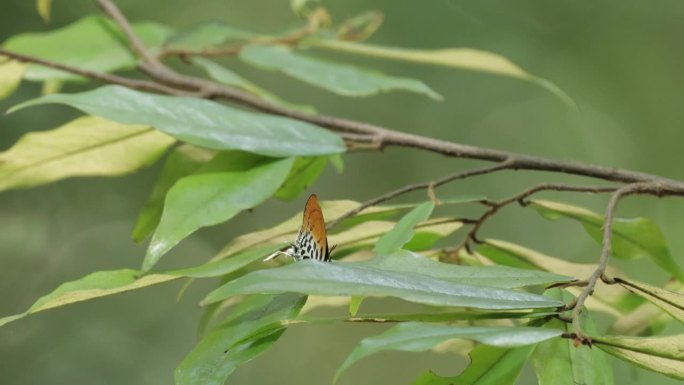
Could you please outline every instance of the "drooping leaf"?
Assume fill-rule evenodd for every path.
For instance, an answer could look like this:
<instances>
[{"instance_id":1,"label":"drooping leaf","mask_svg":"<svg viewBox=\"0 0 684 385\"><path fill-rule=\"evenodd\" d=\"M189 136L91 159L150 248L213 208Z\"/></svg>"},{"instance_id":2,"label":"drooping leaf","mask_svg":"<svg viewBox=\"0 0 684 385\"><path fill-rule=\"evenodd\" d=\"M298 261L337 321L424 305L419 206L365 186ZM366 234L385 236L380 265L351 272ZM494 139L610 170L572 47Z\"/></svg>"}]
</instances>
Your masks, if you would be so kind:
<instances>
[{"instance_id":1,"label":"drooping leaf","mask_svg":"<svg viewBox=\"0 0 684 385\"><path fill-rule=\"evenodd\" d=\"M213 79L221 83L231 86L240 88L256 95L265 100L275 104L313 114L315 111L314 107L294 104L288 102L251 82L225 67L207 59L199 57L195 57L190 59L193 64L201 68Z\"/></svg>"},{"instance_id":2,"label":"drooping leaf","mask_svg":"<svg viewBox=\"0 0 684 385\"><path fill-rule=\"evenodd\" d=\"M559 274L565 274L580 279L584 279L592 274L596 268L595 264L572 263L557 257L550 256L522 246L501 240L487 239L484 244L477 248L477 253L484 256L497 264L523 268L540 269ZM629 293L614 285L602 285L596 289L595 294L587 299L586 304L591 310L598 310L621 318L624 313L630 311L643 302L640 298ZM606 272L610 276L618 276L623 275L619 270L609 266ZM580 290L576 288L568 289L575 294Z\"/></svg>"},{"instance_id":3,"label":"drooping leaf","mask_svg":"<svg viewBox=\"0 0 684 385\"><path fill-rule=\"evenodd\" d=\"M37 10L42 19L47 23L50 21L51 0L37 0L36 5Z\"/></svg>"},{"instance_id":4,"label":"drooping leaf","mask_svg":"<svg viewBox=\"0 0 684 385\"><path fill-rule=\"evenodd\" d=\"M378 11L368 11L352 17L342 22L337 29L336 34L337 39L348 41L361 41L365 40L374 34L382 24L384 17L382 13Z\"/></svg>"},{"instance_id":5,"label":"drooping leaf","mask_svg":"<svg viewBox=\"0 0 684 385\"><path fill-rule=\"evenodd\" d=\"M154 274L140 277L140 271L129 269L121 269L123 270L104 271L93 273L77 280L64 283L50 293L37 300L26 312L11 316L0 318L0 326L34 313L74 303L133 290L182 278L178 276L163 274Z\"/></svg>"},{"instance_id":6,"label":"drooping leaf","mask_svg":"<svg viewBox=\"0 0 684 385\"><path fill-rule=\"evenodd\" d=\"M453 377L441 377L430 371L420 376L412 385L514 385L520 372L534 350L535 345L529 345L512 348L504 348L486 345L479 345L470 352L471 363L460 375Z\"/></svg>"},{"instance_id":7,"label":"drooping leaf","mask_svg":"<svg viewBox=\"0 0 684 385\"><path fill-rule=\"evenodd\" d=\"M434 203L430 202L424 202L405 215L391 230L380 237L375 246L374 251L376 254L383 255L390 254L396 251L411 239L414 233L414 228L417 224L426 220L429 218L434 208Z\"/></svg>"},{"instance_id":8,"label":"drooping leaf","mask_svg":"<svg viewBox=\"0 0 684 385\"><path fill-rule=\"evenodd\" d=\"M614 385L612 366L608 361L605 353L598 349L583 345L575 346L572 340L563 338L558 338L542 342L536 348L532 358L539 385L574 385L578 384L591 385ZM547 296L569 303L575 298L567 292L556 289L547 292ZM589 333L597 333L593 322L588 316L586 311L582 311L581 316L581 323L584 330ZM544 326L565 332L571 332L571 328L568 324L558 320L552 320Z\"/></svg>"},{"instance_id":9,"label":"drooping leaf","mask_svg":"<svg viewBox=\"0 0 684 385\"><path fill-rule=\"evenodd\" d=\"M463 327L437 324L419 323L410 322L397 325L379 335L364 339L347 358L337 371L336 378L346 369L359 360L370 355L387 350L394 350L416 352L425 351L450 339L471 339L491 346L506 347L511 347L534 344L541 342L560 335L562 331L535 327Z\"/></svg>"},{"instance_id":10,"label":"drooping leaf","mask_svg":"<svg viewBox=\"0 0 684 385\"><path fill-rule=\"evenodd\" d=\"M174 144L174 139L147 126L121 124L94 117L81 117L53 130L26 134L10 149L0 154L0 190L36 186L75 176L112 176L125 174L135 171L156 161L170 145Z\"/></svg>"},{"instance_id":11,"label":"drooping leaf","mask_svg":"<svg viewBox=\"0 0 684 385\"><path fill-rule=\"evenodd\" d=\"M671 314L665 312L662 308L655 305L651 302L646 301L632 311L617 319L607 331L608 334L632 336L650 336L660 334L672 320ZM662 289L672 292L682 293L684 286L680 281L669 281ZM663 306L668 306L664 303Z\"/></svg>"},{"instance_id":12,"label":"drooping leaf","mask_svg":"<svg viewBox=\"0 0 684 385\"><path fill-rule=\"evenodd\" d=\"M65 27L42 33L30 33L18 35L10 38L2 46L8 50L38 57L43 59L74 66L84 69L102 72L110 72L118 70L131 69L135 67L137 59L130 49L123 33L116 24L106 18L98 16L89 16ZM145 44L148 49L154 52L158 49L169 34L169 28L155 23L145 22L132 25L136 34ZM32 81L43 81L51 79L57 79L73 81L84 79L78 75L35 64L31 64L26 72L25 78Z\"/></svg>"},{"instance_id":13,"label":"drooping leaf","mask_svg":"<svg viewBox=\"0 0 684 385\"><path fill-rule=\"evenodd\" d=\"M154 231L158 224L162 214L164 201L167 192L179 179L192 173L202 166L214 155L213 151L203 149L189 145L182 145L173 150L166 159L166 160L149 198L139 215L132 233L133 239L137 242L141 242Z\"/></svg>"},{"instance_id":14,"label":"drooping leaf","mask_svg":"<svg viewBox=\"0 0 684 385\"><path fill-rule=\"evenodd\" d=\"M287 118L245 111L203 99L157 95L141 92L115 85L101 87L94 90L75 94L56 94L44 96L13 107L11 111L35 105L54 103L65 104L97 116L128 124L144 124L157 128L178 139L197 146L220 150L242 150L268 156L313 155L321 155L344 152L346 148L343 142L337 135L316 126Z\"/></svg>"},{"instance_id":15,"label":"drooping leaf","mask_svg":"<svg viewBox=\"0 0 684 385\"><path fill-rule=\"evenodd\" d=\"M349 263L317 263L313 261L302 261L293 264L271 269L255 271L225 284L209 294L202 303L206 305L239 294L251 294L293 292L315 295L340 296L388 296L397 297L412 302L441 306L471 307L482 309L522 309L543 308L561 306L560 302L537 295L510 290L461 284L413 273L388 271Z\"/></svg>"},{"instance_id":16,"label":"drooping leaf","mask_svg":"<svg viewBox=\"0 0 684 385\"><path fill-rule=\"evenodd\" d=\"M684 294L657 287L645 283L619 278L615 278L620 285L626 289L644 298L664 310L675 318L681 322L684 322Z\"/></svg>"},{"instance_id":17,"label":"drooping leaf","mask_svg":"<svg viewBox=\"0 0 684 385\"><path fill-rule=\"evenodd\" d=\"M662 232L657 224L648 218L613 218L612 250L615 258L632 259L650 257L659 266L669 274L671 274L681 281L684 281L684 272L675 261L672 255ZM589 235L600 245L603 239L603 217L587 209L562 203L540 200L536 200L531 203L543 217L550 219L568 218L580 222Z\"/></svg>"},{"instance_id":18,"label":"drooping leaf","mask_svg":"<svg viewBox=\"0 0 684 385\"><path fill-rule=\"evenodd\" d=\"M555 94L565 102L574 107L576 103L562 90L551 81L530 74L508 59L495 53L468 48L451 48L428 50L398 48L356 43L346 41L316 38L310 38L305 40L305 44L316 47L354 54L416 63L442 66L475 71L516 78L532 82L546 89Z\"/></svg>"},{"instance_id":19,"label":"drooping leaf","mask_svg":"<svg viewBox=\"0 0 684 385\"><path fill-rule=\"evenodd\" d=\"M449 281L471 285L505 288L516 288L535 285L542 285L557 282L566 282L571 281L575 278L548 273L537 270L520 269L501 266L485 266L481 267L461 266L434 261L412 252L406 251L400 251L390 255L379 256L367 261L354 263L353 266L364 266L389 271L414 273Z\"/></svg>"},{"instance_id":20,"label":"drooping leaf","mask_svg":"<svg viewBox=\"0 0 684 385\"><path fill-rule=\"evenodd\" d=\"M0 326L34 313L74 303L139 289L153 285L173 281L184 277L197 278L207 278L224 276L234 272L254 262L259 261L279 247L263 247L248 250L221 261L212 262L189 268L175 270L157 274L144 275L138 270L127 269L95 272L77 280L64 283L50 293L37 300L26 312L15 315L0 318Z\"/></svg>"},{"instance_id":21,"label":"drooping leaf","mask_svg":"<svg viewBox=\"0 0 684 385\"><path fill-rule=\"evenodd\" d=\"M200 228L217 224L226 221L242 211L257 206L276 192L291 169L293 158L287 158L262 165L243 172L220 172L189 176L178 181L168 192L159 226L154 234L143 263L143 270L148 271L163 255L184 238Z\"/></svg>"},{"instance_id":22,"label":"drooping leaf","mask_svg":"<svg viewBox=\"0 0 684 385\"><path fill-rule=\"evenodd\" d=\"M440 101L441 96L419 80L414 79L389 76L376 71L361 68L346 64L336 63L298 54L284 47L280 46L249 45L241 50L239 55L240 59L251 65L267 70L281 72L296 79L341 95L355 97L371 96L383 92L401 90L419 93Z\"/></svg>"},{"instance_id":23,"label":"drooping leaf","mask_svg":"<svg viewBox=\"0 0 684 385\"><path fill-rule=\"evenodd\" d=\"M352 296L351 298L350 296L349 307L349 313L351 316L355 316L357 314L360 307L364 299L364 297L360 296Z\"/></svg>"},{"instance_id":24,"label":"drooping leaf","mask_svg":"<svg viewBox=\"0 0 684 385\"><path fill-rule=\"evenodd\" d=\"M684 346L684 334L665 337L635 337L611 336L593 337L594 345L614 356L637 365L645 369L661 373L680 380L684 380L684 351L681 346Z\"/></svg>"},{"instance_id":25,"label":"drooping leaf","mask_svg":"<svg viewBox=\"0 0 684 385\"><path fill-rule=\"evenodd\" d=\"M226 259L216 261L212 261L205 264L193 267L169 271L164 274L195 278L207 278L224 276L240 269L250 264L261 260L276 250L280 249L283 245L277 245L275 246L267 246L250 249Z\"/></svg>"},{"instance_id":26,"label":"drooping leaf","mask_svg":"<svg viewBox=\"0 0 684 385\"><path fill-rule=\"evenodd\" d=\"M176 369L174 376L176 385L222 385L230 374L241 364L254 358L272 345L285 330L280 321L291 318L297 314L305 302L304 296L289 293L276 296L252 296L240 303L223 323L206 335L186 357Z\"/></svg>"},{"instance_id":27,"label":"drooping leaf","mask_svg":"<svg viewBox=\"0 0 684 385\"><path fill-rule=\"evenodd\" d=\"M296 159L292 168L284 183L276 193L276 197L283 200L293 200L303 191L307 189L322 173L325 169L327 162L326 157L311 157L301 158Z\"/></svg>"},{"instance_id":28,"label":"drooping leaf","mask_svg":"<svg viewBox=\"0 0 684 385\"><path fill-rule=\"evenodd\" d=\"M212 21L199 24L172 34L167 40L164 45L165 49L181 50L192 52L199 52L213 48L232 41L242 42L253 36L252 33L235 28L223 22Z\"/></svg>"},{"instance_id":29,"label":"drooping leaf","mask_svg":"<svg viewBox=\"0 0 684 385\"><path fill-rule=\"evenodd\" d=\"M14 92L21 82L27 67L26 64L0 55L0 100L5 99Z\"/></svg>"}]
</instances>

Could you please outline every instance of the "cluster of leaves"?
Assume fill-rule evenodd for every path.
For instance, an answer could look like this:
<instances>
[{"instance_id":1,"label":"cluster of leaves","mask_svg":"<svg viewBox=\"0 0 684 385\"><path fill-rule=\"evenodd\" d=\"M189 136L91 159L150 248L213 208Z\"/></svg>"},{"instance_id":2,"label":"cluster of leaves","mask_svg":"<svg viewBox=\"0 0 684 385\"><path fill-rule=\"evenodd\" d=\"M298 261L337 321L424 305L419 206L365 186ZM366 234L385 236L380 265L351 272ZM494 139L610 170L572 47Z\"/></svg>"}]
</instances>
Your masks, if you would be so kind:
<instances>
[{"instance_id":1,"label":"cluster of leaves","mask_svg":"<svg viewBox=\"0 0 684 385\"><path fill-rule=\"evenodd\" d=\"M173 281L218 278L222 284L205 297L200 341L175 370L176 384L221 384L238 366L268 349L290 325L324 322L401 322L382 334L365 339L341 365L337 375L360 359L381 350L425 351L456 339L481 343L454 349L471 357L472 364L456 378L443 378L429 371L416 380L414 384L513 384L524 363L532 361L541 385L558 383L613 384L612 371L604 352L676 378L684 378L684 357L680 349L684 336L645 338L662 330L669 316L684 322L683 272L674 260L657 225L646 218L616 219L613 250L616 258L650 258L677 279L663 289L621 278L615 286L601 287L587 303L588 309L616 317L611 336L599 335L585 311L583 328L593 334L596 350L559 337L570 331L556 310L572 300L578 289L542 291L546 284L568 282L591 275L595 265L570 263L505 241L488 240L473 254L461 254L462 267L438 262L436 243L465 225L453 217L432 218L433 202L396 206L376 206L340 223L331 233L329 243L338 245L334 263L303 262L278 266L261 262L263 257L293 239L301 222L300 215L263 231L245 234L230 241L209 263L180 270L151 272L159 260L174 246L200 228L226 222L240 212L258 206L270 197L291 201L313 184L329 162L341 172L345 142L329 131L301 121L257 113L198 98L155 95L112 84L81 93L53 93L66 83L87 81L80 75L8 59L0 61L0 97L7 97L23 80L44 82L44 96L15 106L12 111L45 103L62 103L89 114L49 131L28 134L0 156L0 189L28 188L75 176L114 176L133 172L166 156L159 178L133 229L133 238L140 242L151 237L141 268L97 272L63 285L36 301L26 312L0 319L0 326L47 309ZM152 52L185 52L191 63L216 81L242 89L272 103L312 112L312 106L295 106L214 61L199 57L204 53L235 50L239 60L256 67L280 73L343 96L361 97L394 90L410 91L440 100L439 94L419 80L389 75L343 63L325 61L302 51L307 48L325 48L354 54L489 72L535 82L564 97L550 82L534 77L499 55L469 49L415 50L373 46L359 42L379 27L378 13L364 14L333 27L326 13L307 2L293 1L294 10L308 18L306 33L267 37L219 23L202 24L180 33L155 23L136 23L133 28ZM2 48L94 71L107 72L135 69L136 59L117 26L106 18L90 16L53 32L13 36L3 43ZM592 239L601 242L601 216L584 209L554 202L536 201L532 206L548 219L570 218L581 223ZM364 297L393 297L422 305L416 313L387 314L357 313ZM348 313L334 319L318 319L308 313L320 305L348 306ZM327 218L334 219L359 204L352 201L327 201L322 204ZM443 204L470 204L483 198L443 200ZM41 16L49 15L49 1L38 1Z\"/></svg>"}]
</instances>

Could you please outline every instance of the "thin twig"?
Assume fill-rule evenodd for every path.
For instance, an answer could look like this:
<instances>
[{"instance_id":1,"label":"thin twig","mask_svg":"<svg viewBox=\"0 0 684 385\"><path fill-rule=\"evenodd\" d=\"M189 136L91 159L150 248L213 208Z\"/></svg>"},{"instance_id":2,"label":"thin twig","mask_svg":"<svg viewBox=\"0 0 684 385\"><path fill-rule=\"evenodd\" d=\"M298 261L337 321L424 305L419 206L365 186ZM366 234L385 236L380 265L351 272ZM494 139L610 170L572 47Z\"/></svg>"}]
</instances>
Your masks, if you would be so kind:
<instances>
[{"instance_id":1,"label":"thin twig","mask_svg":"<svg viewBox=\"0 0 684 385\"><path fill-rule=\"evenodd\" d=\"M81 68L49 60L43 59L33 56L19 53L0 48L0 56L6 56L21 62L37 64L47 67L60 70L110 84L116 84L139 90L156 92L178 96L189 95L189 93L179 90L151 81L127 78L111 74Z\"/></svg>"},{"instance_id":2,"label":"thin twig","mask_svg":"<svg viewBox=\"0 0 684 385\"><path fill-rule=\"evenodd\" d=\"M421 183L411 184L366 201L362 203L358 206L346 212L327 225L328 230L332 229L344 220L358 214L364 210L375 205L382 203L404 194L418 190L438 187L452 181L464 179L473 176L482 175L502 170L514 168L514 161L507 161L500 163L485 167L463 171L432 181Z\"/></svg>"},{"instance_id":3,"label":"thin twig","mask_svg":"<svg viewBox=\"0 0 684 385\"><path fill-rule=\"evenodd\" d=\"M612 280L605 276L605 272L612 253L612 227L616 209L620 200L626 196L636 194L651 194L660 197L674 194L679 195L680 191L671 191L668 187L658 183L635 183L626 185L616 190L612 195L607 206L603 227L603 232L602 249L598 266L592 274L586 281L586 286L576 299L572 307L572 318L573 332L576 340L584 344L591 345L592 341L582 330L579 318L586 300L592 294L599 279Z\"/></svg>"},{"instance_id":4,"label":"thin twig","mask_svg":"<svg viewBox=\"0 0 684 385\"><path fill-rule=\"evenodd\" d=\"M509 205L517 202L522 205L526 205L525 199L539 192L546 191L571 192L599 193L614 192L618 187L602 186L581 186L562 184L542 184L528 189L520 193L499 201L493 202L490 201L484 202L489 208L479 218L469 231L460 245L449 251L457 254L463 247L470 253L472 252L470 245L471 241L479 244L483 242L476 235L485 222L499 212L500 210Z\"/></svg>"},{"instance_id":5,"label":"thin twig","mask_svg":"<svg viewBox=\"0 0 684 385\"><path fill-rule=\"evenodd\" d=\"M108 15L121 27L127 38L131 47L136 54L138 56L144 61L150 64L158 62L155 56L150 53L145 46L141 39L137 36L132 27L126 18L115 4L108 0L97 0L98 4L104 11Z\"/></svg>"}]
</instances>

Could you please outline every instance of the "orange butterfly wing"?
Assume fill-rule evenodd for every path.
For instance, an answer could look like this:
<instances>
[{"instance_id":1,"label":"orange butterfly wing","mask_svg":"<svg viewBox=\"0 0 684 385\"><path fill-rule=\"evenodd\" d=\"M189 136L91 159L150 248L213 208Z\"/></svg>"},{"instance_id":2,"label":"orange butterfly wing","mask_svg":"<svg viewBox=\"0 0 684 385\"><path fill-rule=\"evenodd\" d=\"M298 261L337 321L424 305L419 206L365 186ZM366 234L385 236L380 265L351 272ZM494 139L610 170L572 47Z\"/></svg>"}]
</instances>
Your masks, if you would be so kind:
<instances>
[{"instance_id":1,"label":"orange butterfly wing","mask_svg":"<svg viewBox=\"0 0 684 385\"><path fill-rule=\"evenodd\" d=\"M329 252L327 244L327 237L324 218L316 195L312 194L307 201L304 209L302 225L297 238L292 249L292 256L299 260L306 259L312 259L321 261L325 261L329 260Z\"/></svg>"},{"instance_id":2,"label":"orange butterfly wing","mask_svg":"<svg viewBox=\"0 0 684 385\"><path fill-rule=\"evenodd\" d=\"M311 233L316 244L324 253L327 252L327 235L325 223L322 211L318 202L317 196L313 193L308 199L304 210L303 217L302 230L307 231Z\"/></svg>"}]
</instances>

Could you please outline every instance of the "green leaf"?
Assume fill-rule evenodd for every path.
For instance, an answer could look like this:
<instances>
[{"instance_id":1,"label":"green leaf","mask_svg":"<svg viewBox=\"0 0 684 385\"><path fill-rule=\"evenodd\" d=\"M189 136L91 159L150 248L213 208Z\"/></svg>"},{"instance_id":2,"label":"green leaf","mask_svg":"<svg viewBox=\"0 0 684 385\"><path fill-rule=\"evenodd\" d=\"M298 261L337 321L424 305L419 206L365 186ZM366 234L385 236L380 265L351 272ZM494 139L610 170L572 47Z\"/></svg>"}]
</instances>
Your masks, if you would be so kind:
<instances>
[{"instance_id":1,"label":"green leaf","mask_svg":"<svg viewBox=\"0 0 684 385\"><path fill-rule=\"evenodd\" d=\"M637 365L645 369L661 373L680 380L684 380L684 351L681 346L684 346L684 334L665 337L633 337L613 336L593 337L594 345L614 356Z\"/></svg>"},{"instance_id":2,"label":"green leaf","mask_svg":"<svg viewBox=\"0 0 684 385\"><path fill-rule=\"evenodd\" d=\"M153 267L163 255L184 238L200 228L225 222L243 210L255 207L275 193L284 180L292 166L293 159L289 158L268 163L243 172L220 172L189 176L178 181L168 192L159 226L154 234L143 263L143 270L146 271Z\"/></svg>"},{"instance_id":3,"label":"green leaf","mask_svg":"<svg viewBox=\"0 0 684 385\"><path fill-rule=\"evenodd\" d=\"M349 309L349 313L351 316L355 316L357 314L360 307L365 297L361 296L353 296L350 298Z\"/></svg>"},{"instance_id":4,"label":"green leaf","mask_svg":"<svg viewBox=\"0 0 684 385\"><path fill-rule=\"evenodd\" d=\"M366 40L376 32L382 24L384 17L382 13L378 11L367 11L343 21L336 30L336 37L338 40L353 41L359 41Z\"/></svg>"},{"instance_id":5,"label":"green leaf","mask_svg":"<svg viewBox=\"0 0 684 385\"><path fill-rule=\"evenodd\" d=\"M436 100L442 100L442 97L422 82L415 79L389 76L376 71L357 67L351 65L321 60L295 53L287 48L280 46L249 45L242 49L239 55L240 59L251 65L267 70L281 72L296 79L341 95L355 97L371 96L383 92L402 90L423 94Z\"/></svg>"},{"instance_id":6,"label":"green leaf","mask_svg":"<svg viewBox=\"0 0 684 385\"><path fill-rule=\"evenodd\" d=\"M302 212L294 215L287 220L279 224L268 229L242 235L232 240L213 258L220 259L256 245L290 242L295 238L302 222ZM328 221L337 217L359 205L358 202L347 200L339 200L337 201L321 201L320 204L325 217ZM374 207L367 210L370 212L375 212L383 209ZM329 240L329 244L335 244Z\"/></svg>"},{"instance_id":7,"label":"green leaf","mask_svg":"<svg viewBox=\"0 0 684 385\"><path fill-rule=\"evenodd\" d=\"M290 173L283 184L274 196L285 201L295 199L298 195L309 187L322 173L325 169L327 162L327 157L305 157L307 158L298 157L295 161Z\"/></svg>"},{"instance_id":8,"label":"green leaf","mask_svg":"<svg viewBox=\"0 0 684 385\"><path fill-rule=\"evenodd\" d=\"M43 59L74 66L88 70L103 72L131 69L135 68L137 60L134 54L129 49L126 37L116 24L106 18L98 16L89 16L65 27L42 33L21 34L10 38L2 46L8 50L38 57ZM169 28L155 23L145 22L132 25L136 34L152 52L156 52L169 33ZM35 64L31 64L25 74L25 78L32 81L42 81L52 79L71 80L83 80L81 76Z\"/></svg>"},{"instance_id":9,"label":"green leaf","mask_svg":"<svg viewBox=\"0 0 684 385\"><path fill-rule=\"evenodd\" d=\"M313 3L322 3L322 0L290 0L290 5L293 12L300 17L304 17L308 15L311 11L309 5Z\"/></svg>"},{"instance_id":10,"label":"green leaf","mask_svg":"<svg viewBox=\"0 0 684 385\"><path fill-rule=\"evenodd\" d=\"M172 138L146 126L120 124L94 117L81 117L53 130L26 134L10 149L0 154L0 190L5 190L40 185L75 176L112 176L130 173L155 162L174 141Z\"/></svg>"},{"instance_id":11,"label":"green leaf","mask_svg":"<svg viewBox=\"0 0 684 385\"><path fill-rule=\"evenodd\" d=\"M15 91L21 82L27 67L26 64L0 55L0 100L5 99Z\"/></svg>"},{"instance_id":12,"label":"green leaf","mask_svg":"<svg viewBox=\"0 0 684 385\"><path fill-rule=\"evenodd\" d=\"M576 107L574 101L562 90L556 85L548 80L530 74L505 57L491 52L467 48L450 48L431 50L407 49L355 43L346 41L316 38L309 38L304 41L306 45L359 55L369 56L416 63L442 66L488 73L515 78L531 82L545 88L559 97L570 106Z\"/></svg>"},{"instance_id":13,"label":"green leaf","mask_svg":"<svg viewBox=\"0 0 684 385\"><path fill-rule=\"evenodd\" d=\"M513 385L518 377L520 372L534 350L535 345L529 345L513 348L504 348L485 345L479 345L470 352L471 363L460 375L453 377L441 377L431 372L425 373L412 384L414 385Z\"/></svg>"},{"instance_id":14,"label":"green leaf","mask_svg":"<svg viewBox=\"0 0 684 385\"><path fill-rule=\"evenodd\" d=\"M297 315L305 301L305 297L289 293L277 296L253 296L249 297L238 305L224 322L201 340L198 344L184 359L176 369L174 376L176 385L222 385L230 374L241 364L252 359L270 347L284 331L281 321Z\"/></svg>"},{"instance_id":15,"label":"green leaf","mask_svg":"<svg viewBox=\"0 0 684 385\"><path fill-rule=\"evenodd\" d=\"M640 282L633 281L620 278L614 278L624 288L640 296L659 307L671 315L680 322L684 322L684 294L675 292Z\"/></svg>"},{"instance_id":16,"label":"green leaf","mask_svg":"<svg viewBox=\"0 0 684 385\"><path fill-rule=\"evenodd\" d=\"M608 361L605 353L598 349L583 345L575 346L571 339L559 338L542 342L536 348L532 358L539 385L610 385L614 384L612 367ZM554 288L547 293L551 297L569 303L575 298L568 293ZM592 334L597 332L592 320L588 318L586 309L581 315L582 326L585 331ZM553 320L544 325L548 327L566 332L572 332L571 327L567 323L557 320Z\"/></svg>"},{"instance_id":17,"label":"green leaf","mask_svg":"<svg viewBox=\"0 0 684 385\"><path fill-rule=\"evenodd\" d=\"M165 196L168 191L179 179L193 173L209 160L214 155L213 151L206 150L189 145L182 145L173 150L166 159L166 160L151 194L139 215L132 233L133 239L137 242L141 242L152 233L157 226L162 214Z\"/></svg>"},{"instance_id":18,"label":"green leaf","mask_svg":"<svg viewBox=\"0 0 684 385\"><path fill-rule=\"evenodd\" d=\"M224 260L212 261L203 265L166 272L165 274L195 278L207 278L224 276L234 272L254 262L260 261L273 252L283 247L283 244L274 246L265 246L247 250Z\"/></svg>"},{"instance_id":19,"label":"green leaf","mask_svg":"<svg viewBox=\"0 0 684 385\"><path fill-rule=\"evenodd\" d=\"M612 249L614 258L633 259L651 257L656 264L679 280L684 282L684 273L675 261L659 226L651 220L646 218L613 218L613 224ZM600 245L603 239L603 217L587 209L562 203L548 201L536 200L531 203L543 217L550 219L568 218L580 222L589 235Z\"/></svg>"},{"instance_id":20,"label":"green leaf","mask_svg":"<svg viewBox=\"0 0 684 385\"><path fill-rule=\"evenodd\" d=\"M131 269L96 272L74 281L67 282L62 284L52 292L38 299L26 312L8 317L0 318L0 326L34 313L74 303L133 290L182 278L178 276L163 274L153 274L138 278L141 272Z\"/></svg>"},{"instance_id":21,"label":"green leaf","mask_svg":"<svg viewBox=\"0 0 684 385\"><path fill-rule=\"evenodd\" d=\"M314 295L337 296L389 296L401 298L407 301L431 305L469 307L484 309L525 309L555 307L563 304L558 301L532 294L503 289L461 284L413 273L388 271L349 263L317 263L313 261L304 261L272 269L255 271L225 284L209 294L202 303L206 305L239 294L295 292Z\"/></svg>"},{"instance_id":22,"label":"green leaf","mask_svg":"<svg viewBox=\"0 0 684 385\"><path fill-rule=\"evenodd\" d=\"M519 245L504 241L492 239L486 239L484 243L477 248L477 253L483 256L497 264L528 269L540 269L556 273L560 273L580 279L588 277L596 270L596 264L585 264L568 262L560 258L547 255ZM640 303L639 298L624 291L615 285L602 285L596 289L595 294L587 299L586 305L592 310L598 310L617 317L622 317L624 312L630 311ZM610 276L623 275L618 269L609 266L606 272ZM576 293L579 289L569 289Z\"/></svg>"},{"instance_id":23,"label":"green leaf","mask_svg":"<svg viewBox=\"0 0 684 385\"><path fill-rule=\"evenodd\" d=\"M190 59L193 64L201 68L213 79L221 83L231 86L240 88L249 92L261 98L274 104L312 114L315 114L315 109L310 106L293 104L288 102L266 90L245 79L227 68L207 59L199 57L194 57Z\"/></svg>"},{"instance_id":24,"label":"green leaf","mask_svg":"<svg viewBox=\"0 0 684 385\"><path fill-rule=\"evenodd\" d=\"M189 51L190 52L197 52L207 50L231 41L241 42L246 40L253 36L250 32L238 29L222 22L212 21L198 24L187 29L179 31L171 35L165 43L164 48L168 49Z\"/></svg>"},{"instance_id":25,"label":"green leaf","mask_svg":"<svg viewBox=\"0 0 684 385\"><path fill-rule=\"evenodd\" d=\"M396 225L393 229L383 235L377 242L374 249L374 252L381 255L386 254L390 254L401 248L405 244L410 241L414 233L414 228L417 224L426 220L430 217L435 205L431 202L424 202L405 215Z\"/></svg>"},{"instance_id":26,"label":"green leaf","mask_svg":"<svg viewBox=\"0 0 684 385\"><path fill-rule=\"evenodd\" d=\"M37 0L36 4L37 10L42 19L47 23L50 21L51 0Z\"/></svg>"},{"instance_id":27,"label":"green leaf","mask_svg":"<svg viewBox=\"0 0 684 385\"><path fill-rule=\"evenodd\" d=\"M426 351L437 345L451 339L468 339L477 341L491 346L510 347L535 344L560 335L562 331L535 327L462 327L446 325L409 322L397 325L379 335L364 339L351 353L337 371L336 378L346 369L359 360L368 356L382 351L393 350L416 352Z\"/></svg>"},{"instance_id":28,"label":"green leaf","mask_svg":"<svg viewBox=\"0 0 684 385\"><path fill-rule=\"evenodd\" d=\"M341 154L334 154L328 156L328 159L338 173L342 173L344 170L344 162L342 157Z\"/></svg>"},{"instance_id":29,"label":"green leaf","mask_svg":"<svg viewBox=\"0 0 684 385\"><path fill-rule=\"evenodd\" d=\"M319 127L306 123L282 117L250 112L206 100L188 97L163 96L140 92L119 86L105 86L91 91L75 94L54 94L41 97L13 107L11 111L35 105L54 103L66 104L91 114L110 119L121 123L149 125L188 143L203 147L220 150L236 149L268 156L313 155L321 155L345 152L346 148L340 137Z\"/></svg>"},{"instance_id":30,"label":"green leaf","mask_svg":"<svg viewBox=\"0 0 684 385\"><path fill-rule=\"evenodd\" d=\"M434 261L412 252L400 251L390 255L380 256L368 261L358 262L352 265L357 266L369 267L381 270L419 274L443 280L472 285L503 288L516 288L535 285L543 285L555 282L568 282L574 280L574 278L558 275L536 270L520 269L501 266L484 266L480 267L470 266L461 266Z\"/></svg>"}]
</instances>

